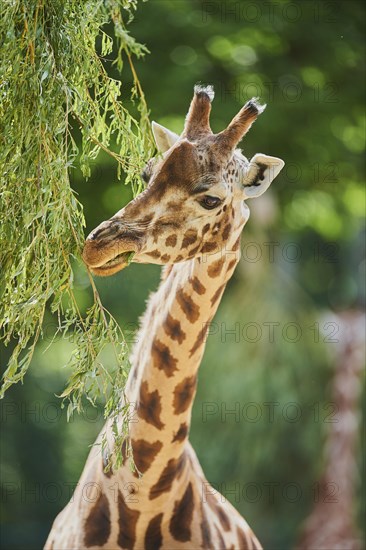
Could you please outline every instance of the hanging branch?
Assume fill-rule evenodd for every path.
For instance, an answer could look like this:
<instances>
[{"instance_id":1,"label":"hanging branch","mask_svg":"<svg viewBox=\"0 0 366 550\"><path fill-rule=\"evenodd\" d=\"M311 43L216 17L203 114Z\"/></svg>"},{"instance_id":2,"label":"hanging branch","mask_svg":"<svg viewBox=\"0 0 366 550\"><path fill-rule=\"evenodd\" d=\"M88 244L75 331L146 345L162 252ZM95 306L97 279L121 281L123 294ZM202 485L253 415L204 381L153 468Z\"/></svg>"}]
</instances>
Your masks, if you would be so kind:
<instances>
[{"instance_id":1,"label":"hanging branch","mask_svg":"<svg viewBox=\"0 0 366 550\"><path fill-rule=\"evenodd\" d=\"M1 227L0 231L1 277L0 335L5 345L12 344L13 350L2 379L1 397L12 384L22 380L31 361L36 344L42 334L42 324L47 306L58 317L59 330L65 338L72 334L75 347L68 364L73 371L62 397L68 401L68 413L81 409L84 397L93 402L102 395L106 402L105 414L116 418L122 411L120 401L128 373L127 345L115 319L104 309L91 278L94 302L83 317L73 290L72 258L79 259L84 239L83 229L85 224L82 208L70 186L69 169L79 164L85 178L90 175L90 163L102 149L117 161L118 174L124 170L126 184L131 184L136 195L140 190L138 175L144 162L153 153L146 102L132 62L132 56L141 57L148 51L128 34L124 19L130 20L136 7L137 0L90 0L84 3L77 0L5 0L0 9L0 25L3 42L1 49L0 124ZM114 62L121 71L126 56L134 80L131 97L137 105L139 120L135 119L120 101L122 83L108 76L102 57L112 55L115 50ZM100 360L100 353L108 344L114 347L115 366L106 368ZM102 28L112 20L115 31L115 42ZM72 122L79 127L81 138L78 145L72 131ZM100 56L96 49L97 38L101 45Z\"/></svg>"}]
</instances>

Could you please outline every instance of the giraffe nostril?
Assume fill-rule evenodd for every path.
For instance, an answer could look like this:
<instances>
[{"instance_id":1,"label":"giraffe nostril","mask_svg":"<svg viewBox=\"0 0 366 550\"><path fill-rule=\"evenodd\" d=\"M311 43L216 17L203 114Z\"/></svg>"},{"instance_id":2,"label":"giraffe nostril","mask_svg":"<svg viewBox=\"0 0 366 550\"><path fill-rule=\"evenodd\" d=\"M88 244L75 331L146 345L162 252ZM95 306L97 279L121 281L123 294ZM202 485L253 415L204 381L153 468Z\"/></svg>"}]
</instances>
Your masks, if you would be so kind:
<instances>
[{"instance_id":1,"label":"giraffe nostril","mask_svg":"<svg viewBox=\"0 0 366 550\"><path fill-rule=\"evenodd\" d=\"M103 229L94 229L87 237L86 241L94 241L100 238L101 234L103 233Z\"/></svg>"},{"instance_id":2,"label":"giraffe nostril","mask_svg":"<svg viewBox=\"0 0 366 550\"><path fill-rule=\"evenodd\" d=\"M120 222L113 220L111 221L104 222L90 233L87 238L88 241L92 241L106 239L113 237L120 232Z\"/></svg>"}]
</instances>

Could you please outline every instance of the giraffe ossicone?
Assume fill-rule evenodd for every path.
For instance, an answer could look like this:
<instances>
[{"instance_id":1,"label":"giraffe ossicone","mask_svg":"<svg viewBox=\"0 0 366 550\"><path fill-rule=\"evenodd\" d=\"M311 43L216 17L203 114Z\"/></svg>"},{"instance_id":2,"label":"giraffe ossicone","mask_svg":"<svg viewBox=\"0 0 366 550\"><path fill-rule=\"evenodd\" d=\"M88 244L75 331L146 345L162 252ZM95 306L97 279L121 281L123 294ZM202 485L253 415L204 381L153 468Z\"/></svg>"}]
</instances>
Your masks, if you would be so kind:
<instances>
[{"instance_id":1,"label":"giraffe ossicone","mask_svg":"<svg viewBox=\"0 0 366 550\"><path fill-rule=\"evenodd\" d=\"M244 200L260 196L284 166L283 160L258 153L249 161L236 147L263 109L255 98L246 103L225 130L217 134L212 133L209 120L213 87L196 86L181 136L154 122L152 129L160 155L148 162L142 176L147 185L145 190L110 219L100 224L86 239L82 258L95 275L110 276L127 266L131 258L134 263L153 263L165 266L159 289L150 297L131 356L131 369L125 391L126 399L135 405L135 415L129 426L129 436L135 463L142 477L131 471L126 460L116 472L107 472L98 446L93 446L72 500L56 519L46 544L46 549L79 548L137 549L204 548L260 548L260 544L244 519L225 498L207 482L188 438L198 371L204 350L207 332L226 286L240 258L240 235L250 213ZM113 447L112 426L107 422L97 441L104 435ZM94 483L95 500L85 499L85 485Z\"/></svg>"}]
</instances>

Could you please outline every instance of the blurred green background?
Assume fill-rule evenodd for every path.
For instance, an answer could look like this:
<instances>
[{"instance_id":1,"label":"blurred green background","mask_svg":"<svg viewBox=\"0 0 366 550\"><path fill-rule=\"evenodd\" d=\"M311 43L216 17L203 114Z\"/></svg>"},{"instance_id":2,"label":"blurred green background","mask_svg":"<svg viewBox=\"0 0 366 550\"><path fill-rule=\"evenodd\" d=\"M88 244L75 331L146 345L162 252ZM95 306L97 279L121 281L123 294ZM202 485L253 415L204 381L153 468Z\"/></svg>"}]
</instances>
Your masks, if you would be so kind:
<instances>
[{"instance_id":1,"label":"blurred green background","mask_svg":"<svg viewBox=\"0 0 366 550\"><path fill-rule=\"evenodd\" d=\"M216 93L211 118L213 131L221 131L250 96L258 96L269 105L241 146L249 158L258 151L283 158L287 165L266 195L249 205L253 214L244 231L241 262L225 294L212 328L200 373L198 392L194 408L191 439L209 481L235 504L267 549L290 549L312 505L324 465L321 451L329 424L331 386L337 346L333 340L342 338L329 313L363 307L365 262L362 256L364 241L364 92L363 36L365 9L361 1L251 2L225 2L186 0L151 0L140 5L129 32L152 53L135 64L151 111L151 118L180 134L195 82L214 83ZM59 340L47 350L47 338L39 346L24 385L11 388L2 404L2 548L40 549L56 515L67 502L83 468L90 447L103 423L102 410L89 409L68 423L56 395L62 392L68 373L62 367L72 349L72 343ZM148 295L158 285L160 269L155 266L132 265L114 277L96 282L105 306L115 315L132 343L137 319L143 313ZM84 207L88 232L105 219L109 218L131 198L131 191L116 179L116 166L104 155L99 156L90 181L83 181L76 169L71 179ZM360 528L364 507L361 448L359 444L356 459L359 469L354 509ZM91 299L86 273L76 265L75 285L80 303L86 307ZM56 325L50 315L45 325L49 341ZM128 99L131 84L126 66L123 88ZM2 364L6 362L9 350L2 350Z\"/></svg>"}]
</instances>

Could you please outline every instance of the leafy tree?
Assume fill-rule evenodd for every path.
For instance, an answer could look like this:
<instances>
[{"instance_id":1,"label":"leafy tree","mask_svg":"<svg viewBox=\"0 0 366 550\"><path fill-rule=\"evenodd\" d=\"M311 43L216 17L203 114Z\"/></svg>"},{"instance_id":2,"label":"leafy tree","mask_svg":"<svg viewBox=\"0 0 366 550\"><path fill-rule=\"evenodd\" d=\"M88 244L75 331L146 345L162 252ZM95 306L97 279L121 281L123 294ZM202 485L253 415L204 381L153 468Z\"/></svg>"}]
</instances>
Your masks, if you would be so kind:
<instances>
[{"instance_id":1,"label":"leafy tree","mask_svg":"<svg viewBox=\"0 0 366 550\"><path fill-rule=\"evenodd\" d=\"M135 194L140 190L138 175L145 158L151 156L152 150L146 101L133 66L132 56L139 58L147 52L146 48L134 40L126 29L126 23L132 19L137 2L128 0L95 0L87 2L57 0L53 2L26 0L3 2L0 15L2 43L1 70L2 79L0 98L1 136L0 170L1 176L1 264L2 268L0 330L5 344L15 344L6 370L3 376L2 393L13 384L23 379L40 336L47 305L58 320L57 332L66 337L71 333L76 345L69 362L72 372L68 385L62 395L69 400L69 411L80 409L83 396L93 401L101 394L107 397L106 413L116 412L126 377L126 347L123 335L114 319L103 307L92 279L93 301L83 316L73 288L73 261L79 260L84 238L85 222L82 207L70 185L70 173L78 164L85 179L91 175L90 165L102 150L116 161L119 178L122 170L126 173L125 184L131 184ZM138 118L134 117L121 100L122 82L108 75L107 67L114 65L120 73L126 61L133 75L131 97L136 103ZM101 352L108 344L114 346L115 366L107 370L100 359ZM111 21L113 26L113 37L106 33L105 27Z\"/></svg>"}]
</instances>

